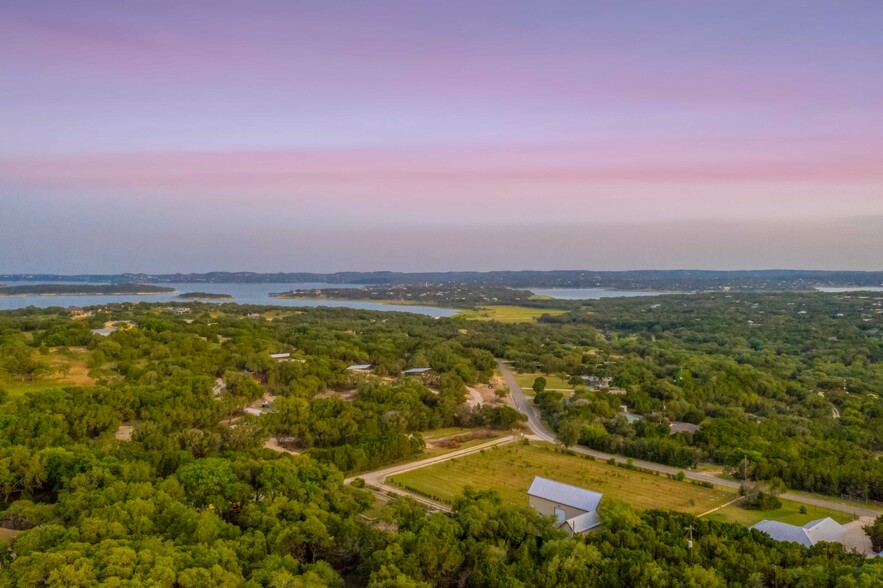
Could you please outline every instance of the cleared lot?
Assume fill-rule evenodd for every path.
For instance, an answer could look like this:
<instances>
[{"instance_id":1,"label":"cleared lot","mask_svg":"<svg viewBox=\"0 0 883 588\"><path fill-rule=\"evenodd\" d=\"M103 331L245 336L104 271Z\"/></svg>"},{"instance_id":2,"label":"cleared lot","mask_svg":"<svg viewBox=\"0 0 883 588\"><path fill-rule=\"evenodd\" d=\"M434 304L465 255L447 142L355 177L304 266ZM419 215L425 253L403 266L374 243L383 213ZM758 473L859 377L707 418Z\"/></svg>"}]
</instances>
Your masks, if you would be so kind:
<instances>
[{"instance_id":1,"label":"cleared lot","mask_svg":"<svg viewBox=\"0 0 883 588\"><path fill-rule=\"evenodd\" d=\"M514 504L528 504L526 492L534 476L538 475L600 492L606 496L622 500L639 509L661 508L696 514L701 514L737 498L733 492L699 486L611 465L557 452L548 444L510 444L446 462L393 476L388 480L400 486L448 503L468 485L480 490L492 489L497 491L503 499Z\"/></svg>"}]
</instances>

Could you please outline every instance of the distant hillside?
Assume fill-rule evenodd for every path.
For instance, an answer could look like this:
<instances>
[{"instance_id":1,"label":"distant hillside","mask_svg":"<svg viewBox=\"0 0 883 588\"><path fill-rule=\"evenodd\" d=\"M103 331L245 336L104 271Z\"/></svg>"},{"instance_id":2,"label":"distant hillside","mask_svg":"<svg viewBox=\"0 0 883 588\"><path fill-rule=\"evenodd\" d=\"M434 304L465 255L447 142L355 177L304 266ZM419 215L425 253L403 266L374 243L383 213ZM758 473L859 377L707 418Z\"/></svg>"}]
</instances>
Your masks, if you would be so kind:
<instances>
[{"instance_id":1,"label":"distant hillside","mask_svg":"<svg viewBox=\"0 0 883 588\"><path fill-rule=\"evenodd\" d=\"M680 270L593 271L587 270L553 270L547 271L437 272L406 273L382 271L375 272L295 273L216 272L183 274L132 274L67 276L54 274L0 275L0 280L35 281L66 281L132 283L313 283L380 285L409 284L482 284L491 286L528 287L587 287L629 290L660 290L685 291L729 289L747 291L808 291L818 287L878 287L883 285L883 272L792 270L748 270L744 271Z\"/></svg>"}]
</instances>

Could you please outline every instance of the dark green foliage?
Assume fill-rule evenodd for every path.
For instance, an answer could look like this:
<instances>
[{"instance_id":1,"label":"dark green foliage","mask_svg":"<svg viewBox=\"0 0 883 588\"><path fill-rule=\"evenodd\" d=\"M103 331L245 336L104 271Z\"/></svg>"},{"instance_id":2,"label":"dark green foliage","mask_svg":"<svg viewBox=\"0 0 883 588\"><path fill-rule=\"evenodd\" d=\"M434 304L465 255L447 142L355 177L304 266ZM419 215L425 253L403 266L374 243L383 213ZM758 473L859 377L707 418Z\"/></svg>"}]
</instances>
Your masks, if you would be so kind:
<instances>
[{"instance_id":1,"label":"dark green foliage","mask_svg":"<svg viewBox=\"0 0 883 588\"><path fill-rule=\"evenodd\" d=\"M873 523L863 527L864 530L871 539L873 550L878 553L883 553L883 515L877 517Z\"/></svg>"},{"instance_id":2,"label":"dark green foliage","mask_svg":"<svg viewBox=\"0 0 883 588\"><path fill-rule=\"evenodd\" d=\"M547 334L543 347L520 346L517 365L550 373L612 378L612 384L626 393L621 396L579 388L567 404L549 395L538 395L535 400L553 426L574 417L593 427L590 432L583 431L580 442L592 448L687 468L702 460L720 463L736 476L759 480L779 477L791 488L864 499L883 499L883 461L876 457L883 449L883 323L883 304L878 298L861 294L756 294L736 293L588 301L582 310L543 319L546 324L569 329ZM663 426L673 420L702 425L698 432L669 435ZM645 419L631 424L613 417L621 403ZM566 348L565 343L583 344L595 350L590 355ZM597 331L604 339L591 339Z\"/></svg>"},{"instance_id":3,"label":"dark green foliage","mask_svg":"<svg viewBox=\"0 0 883 588\"><path fill-rule=\"evenodd\" d=\"M448 426L486 426L508 431L525 417L506 406L468 407L463 385L488 381L498 356L528 370L576 376L611 377L624 396L581 388L570 398L543 390L535 399L564 440L689 467L700 457L726 463L735 475L767 479L779 476L790 486L879 497L883 410L874 394L882 388L880 322L871 299L814 295L770 296L696 296L594 303L553 323L506 325L337 309L279 310L273 321L244 317L267 308L193 303L188 323L159 304L118 305L90 320L131 320L141 327L97 338L90 321L72 321L60 308L0 313L0 381L8 391L0 399L0 524L22 532L0 556L0 585L328 586L875 586L883 584L883 565L826 545L811 549L773 541L758 532L665 512L636 513L613 501L602 502L605 525L585 538L569 539L533 511L504 504L494 493L466 492L449 515L430 515L406 500L393 506L394 520L374 525L361 517L373 500L363 484L344 487L342 470L372 469L420 452L423 430ZM48 348L62 354L82 346L95 386L40 385L49 369ZM698 433L669 435L669 419L702 424ZM262 416L242 415L243 408L267 395L275 398ZM304 454L293 456L263 448L269 436ZM402 367L432 366L427 379L399 377ZM374 376L355 376L344 369L352 363L374 363ZM645 419L631 424L617 415L623 402ZM131 442L113 438L122 422L135 426ZM811 326L797 316L797 305L816 315ZM770 330L746 325L760 313ZM686 528L694 527L694 549L686 547ZM270 353L291 352L290 361L274 361Z\"/></svg>"}]
</instances>

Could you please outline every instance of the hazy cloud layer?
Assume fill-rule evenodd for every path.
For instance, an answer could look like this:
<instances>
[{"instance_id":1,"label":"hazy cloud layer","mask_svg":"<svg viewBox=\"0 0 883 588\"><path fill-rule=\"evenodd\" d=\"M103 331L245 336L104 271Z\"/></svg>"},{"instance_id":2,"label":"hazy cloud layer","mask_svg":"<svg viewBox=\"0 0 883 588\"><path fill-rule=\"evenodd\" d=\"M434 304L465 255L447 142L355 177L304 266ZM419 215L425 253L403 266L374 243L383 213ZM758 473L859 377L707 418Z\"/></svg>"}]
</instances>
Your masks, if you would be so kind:
<instances>
[{"instance_id":1,"label":"hazy cloud layer","mask_svg":"<svg viewBox=\"0 0 883 588\"><path fill-rule=\"evenodd\" d=\"M48 210L39 222L29 218L0 220L0 250L4 251L0 272L156 272L229 270L274 271L308 271L381 270L422 271L520 269L613 269L692 268L725 269L786 268L880 270L883 257L883 216L817 221L767 222L692 221L636 224L525 224L471 223L454 227L422 226L357 227L256 225L251 223L219 226L191 214L161 223L138 223L125 216L114 216L113 210L93 214L73 224L66 219L66 210Z\"/></svg>"},{"instance_id":2,"label":"hazy cloud layer","mask_svg":"<svg viewBox=\"0 0 883 588\"><path fill-rule=\"evenodd\" d=\"M744 1L611 2L301 2L49 0L3 3L0 38L0 271L67 271L241 269L279 270L708 267L831 267L883 269L883 154L883 4L874 1L776 0L745 7Z\"/></svg>"}]
</instances>

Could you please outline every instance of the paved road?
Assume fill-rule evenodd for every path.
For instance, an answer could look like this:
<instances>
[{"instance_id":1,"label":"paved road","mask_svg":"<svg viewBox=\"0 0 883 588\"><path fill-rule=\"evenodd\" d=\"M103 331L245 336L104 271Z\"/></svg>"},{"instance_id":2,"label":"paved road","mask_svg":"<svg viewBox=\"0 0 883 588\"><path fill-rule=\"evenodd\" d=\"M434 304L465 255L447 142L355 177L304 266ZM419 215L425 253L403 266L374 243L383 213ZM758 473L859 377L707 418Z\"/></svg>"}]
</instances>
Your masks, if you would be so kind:
<instances>
[{"instance_id":1,"label":"paved road","mask_svg":"<svg viewBox=\"0 0 883 588\"><path fill-rule=\"evenodd\" d=\"M507 436L471 447L415 462L406 463L344 479L347 485L357 478L361 478L370 486L376 488L378 493L408 496L420 503L439 511L450 511L449 505L412 493L385 482L389 476L444 462L459 457L475 453L487 448L511 442L519 438L515 436ZM521 387L515 379L511 367L498 360L498 365L515 407L528 417L528 426L534 439L555 443L557 437L543 422L532 401L526 398ZM646 470L675 475L683 470L686 478L732 488L739 488L740 482L720 478L711 473L687 471L658 463L632 459L632 465ZM847 505L817 497L805 496L785 492L781 497L793 501L853 514L862 517L877 517L880 511ZM605 461L612 458L619 463L628 462L627 458L581 447L570 447L571 451Z\"/></svg>"},{"instance_id":2,"label":"paved road","mask_svg":"<svg viewBox=\"0 0 883 588\"><path fill-rule=\"evenodd\" d=\"M509 390L509 394L514 403L516 409L528 417L528 425L536 438L553 443L557 441L554 433L545 426L531 400L525 397L522 389L515 379L514 374L508 365L498 360L498 365L505 383Z\"/></svg>"},{"instance_id":3,"label":"paved road","mask_svg":"<svg viewBox=\"0 0 883 588\"><path fill-rule=\"evenodd\" d=\"M525 396L521 387L515 379L512 369L505 362L497 361L499 368L517 409L528 417L528 425L536 439L556 443L556 436L542 421L533 403ZM686 471L666 465L633 459L632 464L643 469L669 474L676 474L682 470L686 478L732 488L739 488L741 482L720 478L710 473ZM818 506L862 516L877 517L880 511L848 505L820 498L799 495L791 493L784 493L780 497L797 502ZM576 453L588 455L604 461L613 458L617 463L625 463L627 458L581 447L570 447Z\"/></svg>"}]
</instances>

